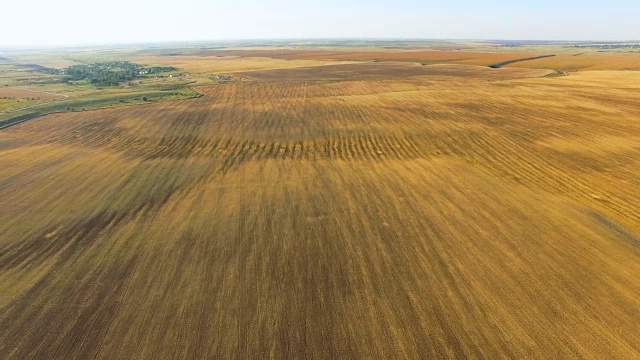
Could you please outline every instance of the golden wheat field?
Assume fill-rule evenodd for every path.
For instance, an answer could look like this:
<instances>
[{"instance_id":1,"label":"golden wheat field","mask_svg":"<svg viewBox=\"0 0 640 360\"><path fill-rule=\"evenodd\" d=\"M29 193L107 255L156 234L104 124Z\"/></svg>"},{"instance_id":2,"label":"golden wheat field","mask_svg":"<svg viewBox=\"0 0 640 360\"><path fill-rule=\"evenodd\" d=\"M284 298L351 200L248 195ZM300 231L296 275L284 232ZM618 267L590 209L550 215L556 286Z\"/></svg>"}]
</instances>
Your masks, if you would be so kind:
<instances>
[{"instance_id":1,"label":"golden wheat field","mask_svg":"<svg viewBox=\"0 0 640 360\"><path fill-rule=\"evenodd\" d=\"M198 86L201 98L43 116L0 131L0 359L257 358L414 358L632 359L640 357L640 99L640 72L585 71L560 77L548 77L557 69L490 68L469 63L493 63L489 55L455 64L420 65L386 54L390 61L349 63L302 54L287 67L286 60L261 59L219 58L206 53L191 66L199 71L221 63L243 80Z\"/></svg>"}]
</instances>

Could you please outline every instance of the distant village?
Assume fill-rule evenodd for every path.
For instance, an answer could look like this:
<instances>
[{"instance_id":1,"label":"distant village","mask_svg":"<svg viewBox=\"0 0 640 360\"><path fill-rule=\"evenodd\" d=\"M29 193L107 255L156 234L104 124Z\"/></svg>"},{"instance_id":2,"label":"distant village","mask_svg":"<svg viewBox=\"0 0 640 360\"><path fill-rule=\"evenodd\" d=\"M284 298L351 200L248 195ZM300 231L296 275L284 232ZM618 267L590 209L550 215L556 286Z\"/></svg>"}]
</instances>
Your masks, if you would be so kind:
<instances>
[{"instance_id":1,"label":"distant village","mask_svg":"<svg viewBox=\"0 0 640 360\"><path fill-rule=\"evenodd\" d=\"M156 77L161 77L164 73L176 71L177 69L171 66L153 66L149 67L126 61L114 61L110 62L101 62L89 64L72 65L64 69L57 69L41 67L39 71L55 75L61 75L64 82L77 81L85 81L98 86L117 86L124 82L135 80L152 75L156 75ZM169 77L179 77L183 74L173 73Z\"/></svg>"}]
</instances>

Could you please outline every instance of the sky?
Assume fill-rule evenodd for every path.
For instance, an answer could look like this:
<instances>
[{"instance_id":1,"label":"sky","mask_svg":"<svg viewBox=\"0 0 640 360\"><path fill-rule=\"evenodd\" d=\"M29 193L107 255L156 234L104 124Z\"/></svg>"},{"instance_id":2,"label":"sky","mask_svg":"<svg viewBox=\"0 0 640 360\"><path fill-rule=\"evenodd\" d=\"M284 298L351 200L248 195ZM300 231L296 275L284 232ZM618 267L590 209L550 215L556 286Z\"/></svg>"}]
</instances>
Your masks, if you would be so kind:
<instances>
[{"instance_id":1,"label":"sky","mask_svg":"<svg viewBox=\"0 0 640 360\"><path fill-rule=\"evenodd\" d=\"M304 39L309 38L446 39L539 40L640 40L640 0L552 0L520 1L490 0L481 1L461 0L420 1L416 0L326 0L319 2L296 0L259 1L255 0L112 0L106 1L84 0L34 0L26 1L4 0L0 7L0 47L15 47L122 44L128 43L254 39Z\"/></svg>"}]
</instances>

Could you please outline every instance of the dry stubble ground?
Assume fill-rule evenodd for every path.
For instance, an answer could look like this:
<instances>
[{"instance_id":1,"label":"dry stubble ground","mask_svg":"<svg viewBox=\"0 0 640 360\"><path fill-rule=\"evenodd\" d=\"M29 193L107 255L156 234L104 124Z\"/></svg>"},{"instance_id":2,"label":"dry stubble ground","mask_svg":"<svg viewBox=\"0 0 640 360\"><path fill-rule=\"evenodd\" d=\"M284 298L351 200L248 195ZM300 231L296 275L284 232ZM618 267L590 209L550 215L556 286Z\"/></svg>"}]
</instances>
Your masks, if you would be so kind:
<instances>
[{"instance_id":1,"label":"dry stubble ground","mask_svg":"<svg viewBox=\"0 0 640 360\"><path fill-rule=\"evenodd\" d=\"M187 101L48 116L0 132L0 354L7 359L42 358L393 358L499 358L632 358L640 356L640 228L640 180L640 121L638 77L616 73L533 79L546 71L386 64L360 64L244 73L251 81L202 88L205 97Z\"/></svg>"}]
</instances>

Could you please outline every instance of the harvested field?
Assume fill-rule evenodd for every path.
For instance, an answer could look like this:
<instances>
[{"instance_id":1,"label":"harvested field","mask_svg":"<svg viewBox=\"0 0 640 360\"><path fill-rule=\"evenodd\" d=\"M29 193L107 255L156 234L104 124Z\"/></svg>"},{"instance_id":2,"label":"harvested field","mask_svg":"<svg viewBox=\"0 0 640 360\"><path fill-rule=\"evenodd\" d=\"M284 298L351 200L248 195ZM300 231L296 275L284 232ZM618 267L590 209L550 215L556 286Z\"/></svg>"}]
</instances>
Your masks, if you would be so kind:
<instances>
[{"instance_id":1,"label":"harvested field","mask_svg":"<svg viewBox=\"0 0 640 360\"><path fill-rule=\"evenodd\" d=\"M555 69L565 71L605 70L640 70L640 53L599 52L591 51L574 57L575 54L560 54L554 57L544 58L529 61L510 65L512 67L520 67L546 69Z\"/></svg>"},{"instance_id":2,"label":"harvested field","mask_svg":"<svg viewBox=\"0 0 640 360\"><path fill-rule=\"evenodd\" d=\"M301 67L305 68L310 67L345 63L338 61L308 60L296 60L272 59L266 57L258 58L241 58L229 55L224 57L192 55L178 55L174 56L144 56L136 57L135 62L158 65L175 66L184 71L194 73L232 73L242 71L266 70L296 68Z\"/></svg>"},{"instance_id":3,"label":"harvested field","mask_svg":"<svg viewBox=\"0 0 640 360\"><path fill-rule=\"evenodd\" d=\"M487 52L447 51L386 51L372 50L368 51L348 50L302 50L293 49L223 50L207 51L193 56L193 58L212 59L219 56L224 57L235 56L243 58L266 58L286 60L329 61L369 61L392 62L413 62L427 65L442 64L452 64L486 66L502 63L512 63L507 67L518 68L551 69L564 71L605 70L640 70L640 53L602 52L591 50L577 54L562 48L540 49L534 48L522 53L513 53L501 51ZM513 62L517 60L558 52L556 56L541 58L524 62Z\"/></svg>"},{"instance_id":4,"label":"harvested field","mask_svg":"<svg viewBox=\"0 0 640 360\"><path fill-rule=\"evenodd\" d=\"M59 100L64 98L63 96L55 94L38 91L5 87L0 87L0 98L22 99L55 100Z\"/></svg>"},{"instance_id":5,"label":"harvested field","mask_svg":"<svg viewBox=\"0 0 640 360\"><path fill-rule=\"evenodd\" d=\"M66 97L52 93L30 90L5 87L0 87L0 113L10 113L11 111L15 111L19 109L27 109L36 105L50 102L56 100L60 100Z\"/></svg>"},{"instance_id":6,"label":"harvested field","mask_svg":"<svg viewBox=\"0 0 640 360\"><path fill-rule=\"evenodd\" d=\"M320 60L343 61L380 61L413 62L427 64L441 64L448 63L486 66L495 63L524 58L528 55L491 52L434 51L385 51L373 50L369 51L347 50L342 51L328 50L312 50L278 49L276 50L220 50L203 52L199 55L204 57L217 56L264 57L275 59L296 60Z\"/></svg>"},{"instance_id":7,"label":"harvested field","mask_svg":"<svg viewBox=\"0 0 640 360\"><path fill-rule=\"evenodd\" d=\"M0 131L0 356L7 359L44 358L444 358L640 358L640 118L638 78L625 72L581 72L579 77L539 78L553 71L453 65L424 66L387 62L272 69L236 67L245 81L198 87L205 96L196 99L45 116ZM203 71L218 71L201 62L195 65Z\"/></svg>"},{"instance_id":8,"label":"harvested field","mask_svg":"<svg viewBox=\"0 0 640 360\"><path fill-rule=\"evenodd\" d=\"M495 69L465 65L431 65L425 66L413 64L390 62L382 63L367 63L328 65L320 67L308 68L282 69L267 71L240 72L236 74L253 80L283 81L320 80L341 80L345 79L358 80L366 79L371 80L405 79L415 77L423 77L433 79L445 79L471 77L476 79L499 80L542 76L552 73L548 70L514 69Z\"/></svg>"},{"instance_id":9,"label":"harvested field","mask_svg":"<svg viewBox=\"0 0 640 360\"><path fill-rule=\"evenodd\" d=\"M579 91L587 87L591 93L596 88L600 88L612 94L621 93L628 94L632 94L640 90L640 72L632 71L603 71L594 71L578 72L572 73L568 76L558 79L550 84L554 87L571 88ZM520 82L542 86L549 85L547 79L537 78L535 79L530 78L518 80ZM624 101L624 97L620 99L612 99L611 102L620 101Z\"/></svg>"}]
</instances>

